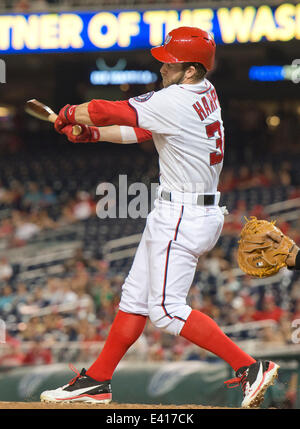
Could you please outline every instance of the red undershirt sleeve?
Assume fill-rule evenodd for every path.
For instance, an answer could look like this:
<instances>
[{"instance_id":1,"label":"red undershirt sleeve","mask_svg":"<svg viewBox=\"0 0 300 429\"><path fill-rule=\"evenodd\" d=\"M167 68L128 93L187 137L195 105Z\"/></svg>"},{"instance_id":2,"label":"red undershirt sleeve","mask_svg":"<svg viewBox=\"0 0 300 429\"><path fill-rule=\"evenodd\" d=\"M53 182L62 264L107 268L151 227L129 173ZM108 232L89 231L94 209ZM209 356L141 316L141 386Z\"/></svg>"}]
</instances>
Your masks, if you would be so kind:
<instances>
[{"instance_id":1,"label":"red undershirt sleeve","mask_svg":"<svg viewBox=\"0 0 300 429\"><path fill-rule=\"evenodd\" d=\"M147 141L152 139L152 133L150 131L140 128L136 128L135 126L134 130L137 138L137 140L139 143L142 142Z\"/></svg>"},{"instance_id":2,"label":"red undershirt sleeve","mask_svg":"<svg viewBox=\"0 0 300 429\"><path fill-rule=\"evenodd\" d=\"M136 110L128 104L128 100L114 101L102 100L98 100L94 99L89 102L88 107L88 112L91 120L95 126L123 125L135 127L138 127L138 119Z\"/></svg>"}]
</instances>

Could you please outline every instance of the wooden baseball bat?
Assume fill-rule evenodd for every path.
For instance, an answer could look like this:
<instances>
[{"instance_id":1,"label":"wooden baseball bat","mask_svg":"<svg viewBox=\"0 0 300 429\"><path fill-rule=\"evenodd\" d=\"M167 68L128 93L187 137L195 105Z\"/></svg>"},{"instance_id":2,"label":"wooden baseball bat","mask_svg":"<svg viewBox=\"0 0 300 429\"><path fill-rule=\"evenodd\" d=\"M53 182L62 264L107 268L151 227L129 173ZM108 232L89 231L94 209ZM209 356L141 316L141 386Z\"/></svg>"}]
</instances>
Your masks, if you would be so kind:
<instances>
[{"instance_id":1,"label":"wooden baseball bat","mask_svg":"<svg viewBox=\"0 0 300 429\"><path fill-rule=\"evenodd\" d=\"M38 119L47 121L53 123L55 122L57 118L57 114L48 106L41 102L35 99L30 99L32 100L28 100L25 104L25 111L32 116L38 118ZM80 135L82 131L82 129L80 125L74 125L72 129L73 135Z\"/></svg>"}]
</instances>

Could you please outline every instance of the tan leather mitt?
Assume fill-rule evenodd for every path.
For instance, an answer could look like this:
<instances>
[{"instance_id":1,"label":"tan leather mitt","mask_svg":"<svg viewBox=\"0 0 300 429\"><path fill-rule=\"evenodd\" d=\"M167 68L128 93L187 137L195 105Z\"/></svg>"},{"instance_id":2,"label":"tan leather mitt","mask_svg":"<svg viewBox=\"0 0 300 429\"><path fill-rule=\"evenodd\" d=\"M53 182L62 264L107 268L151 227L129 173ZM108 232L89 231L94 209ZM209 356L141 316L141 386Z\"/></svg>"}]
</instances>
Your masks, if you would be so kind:
<instances>
[{"instance_id":1,"label":"tan leather mitt","mask_svg":"<svg viewBox=\"0 0 300 429\"><path fill-rule=\"evenodd\" d=\"M295 242L291 239L283 234L281 230L275 226L275 221L270 222L265 220L259 220L255 217L251 217L244 226L241 232L241 238L238 243L238 264L241 270L249 275L262 278L271 276L277 273L283 267L287 266L286 261L293 250L295 246Z\"/></svg>"}]
</instances>

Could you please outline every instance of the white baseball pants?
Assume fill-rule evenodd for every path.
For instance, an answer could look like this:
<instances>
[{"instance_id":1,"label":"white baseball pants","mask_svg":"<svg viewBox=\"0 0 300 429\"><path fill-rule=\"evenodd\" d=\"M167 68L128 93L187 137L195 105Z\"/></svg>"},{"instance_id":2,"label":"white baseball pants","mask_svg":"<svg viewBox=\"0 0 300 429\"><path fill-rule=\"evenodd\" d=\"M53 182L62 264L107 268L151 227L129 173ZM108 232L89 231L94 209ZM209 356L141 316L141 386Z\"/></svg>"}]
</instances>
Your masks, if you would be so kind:
<instances>
[{"instance_id":1,"label":"white baseball pants","mask_svg":"<svg viewBox=\"0 0 300 429\"><path fill-rule=\"evenodd\" d=\"M198 206L194 204L183 204L166 201L157 198L154 203L154 208L148 215L146 225L130 271L124 283L119 308L125 312L148 316L155 326L175 335L179 334L192 309L185 302L194 277L198 259L200 255L211 250L215 245L221 233L224 221L224 216L220 206Z\"/></svg>"}]
</instances>

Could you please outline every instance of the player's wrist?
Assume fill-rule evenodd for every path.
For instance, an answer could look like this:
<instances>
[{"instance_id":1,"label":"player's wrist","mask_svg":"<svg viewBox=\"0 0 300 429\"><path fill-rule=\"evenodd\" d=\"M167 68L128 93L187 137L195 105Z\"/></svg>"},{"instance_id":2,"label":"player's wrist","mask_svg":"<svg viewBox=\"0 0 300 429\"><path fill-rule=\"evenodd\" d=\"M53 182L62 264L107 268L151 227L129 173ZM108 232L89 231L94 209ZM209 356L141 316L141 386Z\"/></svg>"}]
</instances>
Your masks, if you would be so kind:
<instances>
[{"instance_id":1,"label":"player's wrist","mask_svg":"<svg viewBox=\"0 0 300 429\"><path fill-rule=\"evenodd\" d=\"M286 261L286 263L289 269L294 269L299 270L300 268L300 250L298 246L294 245L294 247L288 257Z\"/></svg>"},{"instance_id":2,"label":"player's wrist","mask_svg":"<svg viewBox=\"0 0 300 429\"><path fill-rule=\"evenodd\" d=\"M298 248L297 247L298 251L295 259L295 263L294 268L296 270L300 270L300 249Z\"/></svg>"},{"instance_id":3,"label":"player's wrist","mask_svg":"<svg viewBox=\"0 0 300 429\"><path fill-rule=\"evenodd\" d=\"M100 137L101 137L100 131L98 127L90 126L89 125L89 130L91 138L89 141L92 142L96 142L100 141Z\"/></svg>"},{"instance_id":4,"label":"player's wrist","mask_svg":"<svg viewBox=\"0 0 300 429\"><path fill-rule=\"evenodd\" d=\"M77 105L72 105L68 104L62 108L59 114L60 118L67 123L75 124L76 122L75 117L75 113Z\"/></svg>"}]
</instances>

